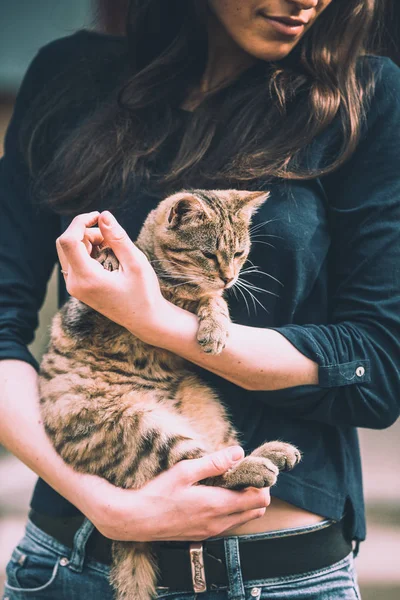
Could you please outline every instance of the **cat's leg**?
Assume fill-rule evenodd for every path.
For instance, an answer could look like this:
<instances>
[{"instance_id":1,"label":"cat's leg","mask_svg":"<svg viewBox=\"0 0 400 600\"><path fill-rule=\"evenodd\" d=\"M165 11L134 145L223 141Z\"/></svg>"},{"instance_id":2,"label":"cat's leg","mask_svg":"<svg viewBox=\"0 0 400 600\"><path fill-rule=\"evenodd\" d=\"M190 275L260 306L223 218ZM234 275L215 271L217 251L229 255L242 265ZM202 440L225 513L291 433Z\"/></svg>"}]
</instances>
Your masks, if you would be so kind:
<instances>
[{"instance_id":1,"label":"cat's leg","mask_svg":"<svg viewBox=\"0 0 400 600\"><path fill-rule=\"evenodd\" d=\"M199 328L197 334L197 339L204 352L215 355L221 353L225 346L227 337L230 320L228 307L226 301L220 296L209 296L201 298L197 310L197 314L199 321Z\"/></svg>"}]
</instances>

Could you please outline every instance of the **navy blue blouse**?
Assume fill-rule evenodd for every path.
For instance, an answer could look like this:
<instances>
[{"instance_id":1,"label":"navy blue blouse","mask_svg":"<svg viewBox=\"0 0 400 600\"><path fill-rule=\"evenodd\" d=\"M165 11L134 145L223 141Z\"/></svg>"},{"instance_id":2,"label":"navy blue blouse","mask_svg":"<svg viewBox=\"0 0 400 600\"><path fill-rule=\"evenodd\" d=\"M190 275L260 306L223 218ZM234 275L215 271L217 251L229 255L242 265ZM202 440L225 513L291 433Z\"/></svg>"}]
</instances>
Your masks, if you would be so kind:
<instances>
[{"instance_id":1,"label":"navy blue blouse","mask_svg":"<svg viewBox=\"0 0 400 600\"><path fill-rule=\"evenodd\" d=\"M354 156L331 175L305 182L274 182L267 186L272 195L256 216L251 260L265 273L245 276L268 293L255 292L264 309L249 299L230 297L231 316L235 322L256 327L273 328L287 338L299 351L319 364L319 385L300 386L278 391L246 391L204 370L201 374L217 387L242 435L243 446L249 450L269 439L282 439L296 444L303 453L303 461L292 473L283 473L270 493L293 504L332 519L345 518L348 535L354 539L365 539L365 524L357 427L386 428L399 416L400 385L400 70L390 60L378 57L366 57L377 78L376 90L370 105L362 137ZM5 154L0 163L0 359L20 359L38 367L27 347L33 337L49 277L56 260L55 240L71 220L33 206L29 174L17 144L21 122L34 97L66 66L87 69L86 80L100 94L111 87L113 79L112 57L122 53L123 40L85 31L47 45L35 58L22 84L6 139ZM134 240L147 214L160 199L136 190L131 205L113 212ZM37 511L54 515L75 515L76 509L40 479L31 504ZM316 139L307 158L314 167L326 160L335 130L335 123ZM86 108L77 91L75 123ZM60 282L60 305L68 295ZM60 127L71 119L70 113L58 122ZM94 56L101 68L91 71Z\"/></svg>"}]
</instances>

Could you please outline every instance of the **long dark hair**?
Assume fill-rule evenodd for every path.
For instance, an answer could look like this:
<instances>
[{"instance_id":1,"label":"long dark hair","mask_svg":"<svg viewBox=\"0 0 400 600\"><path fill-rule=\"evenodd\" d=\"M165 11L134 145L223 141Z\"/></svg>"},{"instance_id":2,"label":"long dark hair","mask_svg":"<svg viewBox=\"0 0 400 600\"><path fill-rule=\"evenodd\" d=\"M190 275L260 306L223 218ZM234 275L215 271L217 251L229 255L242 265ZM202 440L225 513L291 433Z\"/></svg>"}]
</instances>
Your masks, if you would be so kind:
<instances>
[{"instance_id":1,"label":"long dark hair","mask_svg":"<svg viewBox=\"0 0 400 600\"><path fill-rule=\"evenodd\" d=\"M249 187L257 181L272 178L307 179L333 171L351 156L359 139L367 102L373 88L373 76L360 75L360 56L370 51L371 29L375 31L383 10L383 0L333 0L287 58L275 63L258 63L231 85L207 96L189 118L183 117L179 107L191 86L199 81L207 61L207 38L204 0L132 0L128 14L126 61L113 91L71 128L50 142L46 134L53 116L67 114L68 103L76 102L79 92L69 80L69 89L62 89L61 78L57 81L58 90L45 102L39 102L39 116L31 117L23 135L23 145L41 197L58 212L78 212L98 205L100 200L117 196L122 199L134 176L144 188L155 189L161 194L184 187ZM339 125L334 156L316 169L308 166L303 159L305 150L336 118ZM158 160L161 153L170 159Z\"/></svg>"}]
</instances>

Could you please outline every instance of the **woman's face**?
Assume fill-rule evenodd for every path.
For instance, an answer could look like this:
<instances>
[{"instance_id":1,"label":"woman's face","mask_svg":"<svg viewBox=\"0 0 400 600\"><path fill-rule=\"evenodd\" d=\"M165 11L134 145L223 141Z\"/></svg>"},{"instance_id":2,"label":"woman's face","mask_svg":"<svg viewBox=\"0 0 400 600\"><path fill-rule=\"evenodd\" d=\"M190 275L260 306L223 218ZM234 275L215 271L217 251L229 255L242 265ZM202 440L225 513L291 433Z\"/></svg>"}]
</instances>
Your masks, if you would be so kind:
<instances>
[{"instance_id":1,"label":"woman's face","mask_svg":"<svg viewBox=\"0 0 400 600\"><path fill-rule=\"evenodd\" d=\"M294 47L319 16L333 0L208 0L210 9L228 35L240 49L244 50L249 55L260 60L278 60L284 58Z\"/></svg>"}]
</instances>

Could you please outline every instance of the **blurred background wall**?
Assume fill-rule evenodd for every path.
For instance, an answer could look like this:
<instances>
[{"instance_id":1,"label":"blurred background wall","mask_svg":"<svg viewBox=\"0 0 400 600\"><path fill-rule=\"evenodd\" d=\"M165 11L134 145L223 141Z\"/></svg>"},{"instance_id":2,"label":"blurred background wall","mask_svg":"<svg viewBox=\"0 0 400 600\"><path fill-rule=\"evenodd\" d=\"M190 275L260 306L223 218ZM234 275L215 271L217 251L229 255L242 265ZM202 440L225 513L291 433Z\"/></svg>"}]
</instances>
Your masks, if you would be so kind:
<instances>
[{"instance_id":1,"label":"blurred background wall","mask_svg":"<svg viewBox=\"0 0 400 600\"><path fill-rule=\"evenodd\" d=\"M2 141L12 110L13 102L23 75L34 55L41 46L53 39L67 35L79 28L96 28L114 34L121 34L129 0L0 0L0 157L2 152ZM400 456L400 422L385 431L360 430L360 436L364 473L368 523L368 540L362 545L357 561L359 576L364 600L400 600L400 477L398 463ZM31 493L36 477L31 471L0 447L0 596L2 592L5 565L12 549L22 535ZM391 57L400 65L400 0L388 0L387 24L382 46L382 53ZM47 298L40 315L40 326L31 349L39 360L47 342L49 323L57 307L56 271L49 284Z\"/></svg>"}]
</instances>

